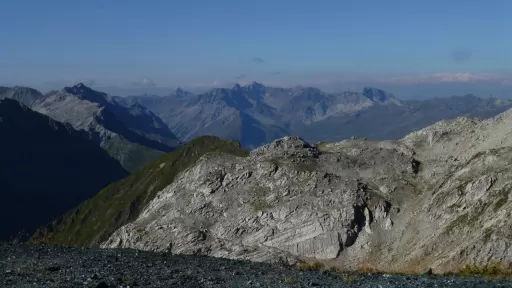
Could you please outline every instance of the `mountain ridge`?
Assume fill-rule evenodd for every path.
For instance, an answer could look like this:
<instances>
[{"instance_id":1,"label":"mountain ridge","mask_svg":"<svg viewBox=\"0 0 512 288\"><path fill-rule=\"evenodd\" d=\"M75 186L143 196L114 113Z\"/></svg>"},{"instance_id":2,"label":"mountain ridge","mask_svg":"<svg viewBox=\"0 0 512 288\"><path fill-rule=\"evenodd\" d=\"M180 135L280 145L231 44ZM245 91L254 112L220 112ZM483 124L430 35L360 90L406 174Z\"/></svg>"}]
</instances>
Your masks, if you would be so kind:
<instances>
[{"instance_id":1,"label":"mountain ridge","mask_svg":"<svg viewBox=\"0 0 512 288\"><path fill-rule=\"evenodd\" d=\"M70 87L65 87L59 91L55 90L44 95L36 90L22 87L4 89L3 97L14 98L20 101L35 111L49 116L58 121L68 123L78 130L85 130L88 134L87 138L104 148L109 154L120 162L128 171L134 171L150 161L178 147L182 144L159 117L149 110L139 105L125 107L119 104L108 94L96 91L86 86L82 82ZM30 91L31 96L19 97L15 91Z\"/></svg>"},{"instance_id":2,"label":"mountain ridge","mask_svg":"<svg viewBox=\"0 0 512 288\"><path fill-rule=\"evenodd\" d=\"M15 100L9 99L0 99L0 130L2 137L0 144L0 156L2 160L0 164L0 192L2 196L0 214L3 228L0 234L0 239L6 240L10 237L25 236L16 234L23 230L30 235L38 227L63 214L73 207L96 194L98 190L107 185L128 175L124 169L102 149L84 138L85 131L77 131L69 124L61 123L47 116L33 111L23 104Z\"/></svg>"},{"instance_id":3,"label":"mountain ridge","mask_svg":"<svg viewBox=\"0 0 512 288\"><path fill-rule=\"evenodd\" d=\"M299 135L310 142L329 141L340 141L354 136L374 138L378 140L389 139L398 139L414 131L444 119L449 119L465 115L489 118L512 107L512 101L500 99L471 98L467 95L463 96L422 100L401 100L378 88L366 87L359 92L350 92L328 93L312 87L277 88L264 86L258 82L243 86L236 85L231 88L216 88L204 93L195 95L181 91L181 96L153 97L148 98L133 96L126 98L117 98L120 102L127 103L139 102L150 109L162 119L180 139L189 140L201 135L212 135L241 142L244 147L251 149L287 135ZM375 117L388 128L383 129L376 124ZM260 135L257 137L246 138L241 135ZM409 124L411 116L413 121ZM376 115L372 120L371 115Z\"/></svg>"},{"instance_id":4,"label":"mountain ridge","mask_svg":"<svg viewBox=\"0 0 512 288\"><path fill-rule=\"evenodd\" d=\"M240 155L220 153L199 153L157 192L153 190L138 215L106 234L101 242L93 236L77 239L80 229L81 217L67 216L54 222L46 234L44 228L34 235L33 240L52 243L91 245L107 248L129 248L185 254L196 254L254 261L291 263L318 260L352 269L368 264L378 270L400 270L413 268L422 271L431 268L438 273L453 271L467 264L479 266L495 261L505 265L512 262L510 251L512 235L512 181L509 164L512 158L510 129L512 122L512 108L492 118L484 119L463 117L441 121L396 140L376 141L359 138L330 143L324 142L312 145L300 138L287 136ZM171 163L155 161L154 168ZM174 155L186 155L185 150L177 150Z\"/></svg>"},{"instance_id":5,"label":"mountain ridge","mask_svg":"<svg viewBox=\"0 0 512 288\"><path fill-rule=\"evenodd\" d=\"M8 98L16 100L30 107L37 100L45 96L40 92L34 89L28 87L18 86L10 87L0 86L0 99Z\"/></svg>"},{"instance_id":6,"label":"mountain ridge","mask_svg":"<svg viewBox=\"0 0 512 288\"><path fill-rule=\"evenodd\" d=\"M237 84L230 88L214 88L207 92L195 95L179 88L167 96L117 97L93 90L82 83L43 95L37 94L27 100L37 111L51 115L59 121L73 123L74 128L92 131L90 137L108 150L120 161L133 163L124 164L131 172L144 165L145 158L150 160L181 145L181 140L187 141L202 135L209 135L239 141L243 147L251 149L287 135L298 135L310 142L329 141L339 141L355 136L379 140L400 138L415 130L420 129L441 120L465 115L486 118L494 116L512 106L512 101L496 98L485 99L470 95L422 100L399 100L390 93L374 87L365 87L359 92L328 93L313 87L275 88L254 82L244 86ZM139 160L126 159L126 155L131 153L140 154Z\"/></svg>"}]
</instances>

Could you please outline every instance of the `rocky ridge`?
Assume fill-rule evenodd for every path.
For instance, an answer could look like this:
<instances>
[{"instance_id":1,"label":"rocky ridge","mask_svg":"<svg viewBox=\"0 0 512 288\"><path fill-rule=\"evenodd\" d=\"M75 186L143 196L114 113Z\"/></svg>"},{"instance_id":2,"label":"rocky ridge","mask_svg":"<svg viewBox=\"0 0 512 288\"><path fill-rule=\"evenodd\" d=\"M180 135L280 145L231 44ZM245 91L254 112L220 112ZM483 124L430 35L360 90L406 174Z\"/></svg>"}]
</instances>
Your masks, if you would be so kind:
<instances>
[{"instance_id":1,"label":"rocky ridge","mask_svg":"<svg viewBox=\"0 0 512 288\"><path fill-rule=\"evenodd\" d=\"M141 103L161 118L179 138L188 141L202 135L211 135L226 139L232 139L240 142L245 149L252 149L288 135L296 135L310 142L323 141L335 142L348 139L352 136L369 137L378 140L399 139L414 131L431 125L438 121L463 116L490 118L512 107L512 101L493 97L485 99L470 95L428 99L423 101L398 99L391 94L380 89L367 87L359 91L347 91L336 93L327 93L317 88L307 87L281 88L265 86L258 82L243 86L236 84L230 88L218 88L196 95L184 91L180 89L166 97L144 96L116 97L116 101L125 105L133 103Z\"/></svg>"},{"instance_id":2,"label":"rocky ridge","mask_svg":"<svg viewBox=\"0 0 512 288\"><path fill-rule=\"evenodd\" d=\"M512 157L510 143L512 112L508 111L487 121L465 118L441 122L413 133L398 141L371 141L363 139L353 139L335 143L319 143L313 146L297 137L285 137L254 150L246 158L224 155L205 155L194 165L179 174L172 184L161 190L134 221L118 229L101 247L119 247L189 254L200 254L238 259L293 262L315 258L349 268L367 265L385 270L424 269L431 267L437 272L454 270L465 264L484 265L489 262L512 263L511 245L512 208L510 196L512 182L509 164Z\"/></svg>"},{"instance_id":3,"label":"rocky ridge","mask_svg":"<svg viewBox=\"0 0 512 288\"><path fill-rule=\"evenodd\" d=\"M398 181L401 177L415 178L418 164L406 146L390 142L380 143L367 142L368 149L361 151L350 142L326 145L320 150L295 137L286 137L252 151L249 157L243 158L221 155L203 157L191 168L179 175L172 184L160 192L135 221L116 231L101 247L125 247L190 254L199 253L215 256L266 261L276 260L276 254L282 257L281 261L293 262L300 256L322 259L336 259L342 252L355 244L359 237L370 237L372 220L386 230L392 227L392 218L398 212L378 188L389 183L397 183L392 189L402 188L404 194L413 192ZM386 177L383 183L370 183L377 176ZM373 220L369 214L374 213Z\"/></svg>"},{"instance_id":4,"label":"rocky ridge","mask_svg":"<svg viewBox=\"0 0 512 288\"><path fill-rule=\"evenodd\" d=\"M159 118L140 104L135 103L127 107L118 104L107 94L98 92L80 83L71 87L66 87L60 91L54 91L47 94L42 98L34 103L31 108L36 111L47 115L59 121L69 123L76 129L84 130L89 133L91 140L95 141L128 170L132 172L151 161L181 145L179 140Z\"/></svg>"},{"instance_id":5,"label":"rocky ridge","mask_svg":"<svg viewBox=\"0 0 512 288\"><path fill-rule=\"evenodd\" d=\"M10 87L0 86L0 99L12 99L22 103L29 107L36 101L44 96L41 92L31 88L18 86Z\"/></svg>"},{"instance_id":6,"label":"rocky ridge","mask_svg":"<svg viewBox=\"0 0 512 288\"><path fill-rule=\"evenodd\" d=\"M104 93L94 90L80 83L70 87L66 87L59 91L52 91L44 95L36 90L25 87L0 87L0 99L9 98L19 101L35 111L49 116L57 121L71 124L75 130L82 130L86 132L85 137L99 145L122 164L124 168L132 172L164 154L173 150L182 144L159 117L140 104L135 103L125 106L118 104L114 98Z\"/></svg>"}]
</instances>

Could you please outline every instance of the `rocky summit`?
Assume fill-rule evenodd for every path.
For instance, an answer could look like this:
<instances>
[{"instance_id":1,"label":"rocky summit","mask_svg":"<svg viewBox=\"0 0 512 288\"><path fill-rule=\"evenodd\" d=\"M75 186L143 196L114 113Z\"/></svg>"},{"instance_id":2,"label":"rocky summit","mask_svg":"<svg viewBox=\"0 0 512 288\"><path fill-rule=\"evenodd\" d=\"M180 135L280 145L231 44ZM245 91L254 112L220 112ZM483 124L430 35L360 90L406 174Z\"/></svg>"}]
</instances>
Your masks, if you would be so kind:
<instances>
[{"instance_id":1,"label":"rocky summit","mask_svg":"<svg viewBox=\"0 0 512 288\"><path fill-rule=\"evenodd\" d=\"M315 260L346 269L368 268L385 271L419 272L431 269L436 273L456 271L464 265L482 266L492 263L502 266L512 264L512 209L511 200L512 176L509 164L512 160L511 136L512 110L487 120L464 118L440 122L395 141L372 141L360 137L335 143L319 143L312 145L298 137L284 137L247 153L237 152L237 147L222 151L211 148L199 150L186 146L165 160L153 163L146 173L126 178L131 187L137 187L140 201L125 202L123 210L130 211L130 217L102 229L105 222L95 223L93 219L120 219L119 214L98 216L99 211L89 212L96 205L107 205L100 211L112 211L110 201L120 196L105 196L120 190L113 186L35 235L33 240L50 243L98 245L104 248L131 248L179 254L197 254L262 262L292 263ZM179 167L170 178L159 172L166 167ZM147 175L163 180L152 186ZM219 140L208 139L210 146L219 147ZM179 161L187 157L186 165Z\"/></svg>"},{"instance_id":2,"label":"rocky summit","mask_svg":"<svg viewBox=\"0 0 512 288\"><path fill-rule=\"evenodd\" d=\"M260 261L278 261L294 262L305 257L327 260L338 260L344 264L366 261L373 249L378 249L395 241L394 234L400 237L404 225L400 218L410 212L406 210L408 200L418 196L413 184L419 177L420 162L414 158L414 151L403 143L356 140L332 144L321 144L314 147L297 137L286 137L254 150L245 158L223 155L209 155L200 159L196 164L179 175L172 184L160 191L135 221L119 228L101 247L120 247L190 254L204 254L222 257Z\"/></svg>"},{"instance_id":3,"label":"rocky summit","mask_svg":"<svg viewBox=\"0 0 512 288\"><path fill-rule=\"evenodd\" d=\"M297 137L286 137L255 149L246 157L219 154L202 156L195 164L178 175L172 184L161 190L136 219L115 231L100 247L120 247L188 254L200 254L239 259L292 262L316 258L349 268L369 266L382 270L417 271L432 268L437 272L454 271L465 264L484 265L489 262L512 263L511 241L512 237L512 208L510 196L512 181L509 164L512 156L510 129L512 122L512 110L488 120L462 118L442 122L413 133L398 141L371 141L364 139L353 139L340 142L311 145Z\"/></svg>"}]
</instances>

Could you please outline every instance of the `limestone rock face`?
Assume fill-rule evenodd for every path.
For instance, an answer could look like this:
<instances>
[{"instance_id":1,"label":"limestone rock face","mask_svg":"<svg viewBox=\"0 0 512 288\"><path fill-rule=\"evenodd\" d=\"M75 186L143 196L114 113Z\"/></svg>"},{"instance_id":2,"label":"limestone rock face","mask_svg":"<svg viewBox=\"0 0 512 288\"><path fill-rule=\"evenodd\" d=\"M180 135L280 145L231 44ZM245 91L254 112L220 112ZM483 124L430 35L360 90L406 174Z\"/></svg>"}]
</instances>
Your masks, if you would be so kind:
<instances>
[{"instance_id":1,"label":"limestone rock face","mask_svg":"<svg viewBox=\"0 0 512 288\"><path fill-rule=\"evenodd\" d=\"M357 138L336 143L309 144L297 137L285 137L253 150L249 157L243 158L221 154L209 154L202 157L195 165L180 173L174 182L158 193L135 221L118 229L101 247L121 247L262 261L280 261L293 262L310 258L317 258L353 268L369 263L377 269L416 269L420 272L432 267L435 273L457 269L462 264L484 264L490 261L512 262L512 167L512 112L509 111L486 121L464 118L441 122L413 133L398 141L373 141Z\"/></svg>"},{"instance_id":2,"label":"limestone rock face","mask_svg":"<svg viewBox=\"0 0 512 288\"><path fill-rule=\"evenodd\" d=\"M387 183L404 177L415 178L411 153L395 153L406 148L392 143L383 143L359 152L357 156L351 155L353 142L338 143L324 147L324 153L297 137L286 137L254 150L247 159L224 155L206 155L194 166L180 174L173 184L159 192L137 220L119 229L107 242L103 243L102 247L124 247L180 253L199 253L234 258L251 258L279 250L289 260L299 256L322 259L336 259L343 250L353 246L360 234L371 233L370 225L374 222L385 224L394 212L390 210L393 205L371 180L377 173L382 178L380 182Z\"/></svg>"}]
</instances>

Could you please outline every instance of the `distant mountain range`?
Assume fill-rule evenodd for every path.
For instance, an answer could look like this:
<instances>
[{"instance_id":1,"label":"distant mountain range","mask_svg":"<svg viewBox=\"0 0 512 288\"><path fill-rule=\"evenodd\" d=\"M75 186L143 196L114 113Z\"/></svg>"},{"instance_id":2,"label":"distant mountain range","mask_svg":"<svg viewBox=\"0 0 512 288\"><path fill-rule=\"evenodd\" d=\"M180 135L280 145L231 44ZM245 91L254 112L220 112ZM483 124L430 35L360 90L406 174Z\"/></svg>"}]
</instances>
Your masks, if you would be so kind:
<instances>
[{"instance_id":1,"label":"distant mountain range","mask_svg":"<svg viewBox=\"0 0 512 288\"><path fill-rule=\"evenodd\" d=\"M245 86L236 85L231 88L216 88L206 93L195 95L180 89L166 97L146 95L142 96L114 97L115 101L127 107L136 103L146 107L160 117L177 137L185 142L202 135L208 135L237 140L246 148L253 148L286 135L298 135L311 142L328 141L338 141L355 136L379 140L400 138L415 130L428 126L438 121L462 116L491 117L512 107L512 101L496 98L480 98L473 95L456 96L423 100L401 100L382 90L368 87L359 92L326 93L318 89L309 87L279 88L267 87L258 83Z\"/></svg>"},{"instance_id":2,"label":"distant mountain range","mask_svg":"<svg viewBox=\"0 0 512 288\"><path fill-rule=\"evenodd\" d=\"M128 106L121 106L106 94L91 89L80 83L71 87L66 87L60 91L52 91L44 95L36 90L24 87L0 87L0 98L11 98L19 101L33 110L49 116L58 121L71 124L76 130L83 130L87 132L87 138L104 148L111 156L119 161L126 170L133 171L143 166L152 160L179 147L181 143L160 118L144 107L136 103Z\"/></svg>"},{"instance_id":3,"label":"distant mountain range","mask_svg":"<svg viewBox=\"0 0 512 288\"><path fill-rule=\"evenodd\" d=\"M77 131L68 124L57 122L49 117L33 111L20 102L10 99L2 99L0 103L0 133L1 137L0 146L0 217L0 240L5 240L21 232L32 233L34 229L63 214L78 204L95 195L103 187L115 181L128 175L118 162L111 158L104 150L85 138L86 131ZM15 94L19 96L30 95L35 91L24 90L18 90ZM28 96L25 100L32 98Z\"/></svg>"},{"instance_id":4,"label":"distant mountain range","mask_svg":"<svg viewBox=\"0 0 512 288\"><path fill-rule=\"evenodd\" d=\"M358 92L348 91L336 93L328 93L313 87L280 88L268 87L258 83L243 86L236 85L231 88L215 88L205 93L195 94L179 89L167 96L153 96L149 95L121 97L108 95L80 84L44 94L26 87L0 88L0 98L12 98L22 102L34 110L47 115L59 121L69 123L76 129L88 131L90 138L106 150L128 170L133 171L159 156L180 146L185 142L200 136L206 135L239 141L244 148L251 149L287 135L297 135L312 143L324 141L338 141L353 137L364 137L377 140L396 139L441 120L464 116L488 118L496 115L512 107L512 101L498 98L482 98L470 95L420 100L402 100L380 89L368 87Z\"/></svg>"},{"instance_id":5,"label":"distant mountain range","mask_svg":"<svg viewBox=\"0 0 512 288\"><path fill-rule=\"evenodd\" d=\"M93 90L81 84L44 94L26 87L0 88L0 194L2 198L0 205L0 241L23 232L24 237L35 231L32 241L45 243L145 249L267 261L278 259L292 262L301 257L339 260L343 263L368 263L367 251L383 251L384 258L374 258L380 269L389 265L389 259L406 259L401 268L416 262L415 253L428 256L433 247L444 247L445 257L427 259L420 268L434 267L443 273L454 263L460 265L480 259L510 259L501 247L508 247L512 235L502 233L510 224L510 178L506 172L511 155L508 143L512 109L488 120L461 117L451 121L437 121L464 116L488 118L512 107L512 101L495 98L484 99L471 95L423 100L402 100L380 89L365 88L358 92L327 93L312 87L276 88L255 84L215 89L196 95L180 89L167 97L145 96L117 97ZM361 139L337 142L353 136L399 141L372 141ZM280 137L294 134L316 143L311 145L299 137ZM240 141L231 141L203 135L217 136Z\"/></svg>"}]
</instances>

